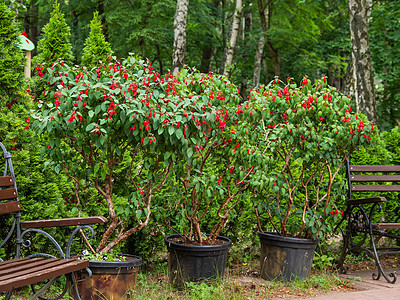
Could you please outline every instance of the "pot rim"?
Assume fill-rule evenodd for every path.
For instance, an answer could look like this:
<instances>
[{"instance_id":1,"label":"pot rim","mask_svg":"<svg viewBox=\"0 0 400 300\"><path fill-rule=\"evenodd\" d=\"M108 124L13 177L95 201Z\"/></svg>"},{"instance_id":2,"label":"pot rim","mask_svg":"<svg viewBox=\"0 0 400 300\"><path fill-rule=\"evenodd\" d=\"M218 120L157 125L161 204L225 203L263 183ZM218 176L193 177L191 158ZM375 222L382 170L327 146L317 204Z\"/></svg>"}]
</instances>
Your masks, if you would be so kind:
<instances>
[{"instance_id":1,"label":"pot rim","mask_svg":"<svg viewBox=\"0 0 400 300\"><path fill-rule=\"evenodd\" d=\"M258 232L258 235L260 239L262 238L266 238L277 241L285 242L289 242L301 244L318 244L320 240L318 238L314 239L307 238L303 238L287 237L279 235L279 233L275 232Z\"/></svg>"},{"instance_id":2,"label":"pot rim","mask_svg":"<svg viewBox=\"0 0 400 300\"><path fill-rule=\"evenodd\" d=\"M140 257L135 255L125 254L119 254L117 255L129 257L136 258L135 260L123 261L105 261L89 260L90 265L89 268L92 267L132 267L141 266L144 260Z\"/></svg>"},{"instance_id":3,"label":"pot rim","mask_svg":"<svg viewBox=\"0 0 400 300\"><path fill-rule=\"evenodd\" d=\"M175 238L180 237L182 236L178 234L174 234L166 237L165 238L165 243L168 249L183 250L190 251L188 250L201 251L218 251L228 249L232 246L232 242L229 238L222 236L217 236L217 239L226 241L228 242L223 244L217 245L187 245L176 243L168 240L171 238Z\"/></svg>"}]
</instances>

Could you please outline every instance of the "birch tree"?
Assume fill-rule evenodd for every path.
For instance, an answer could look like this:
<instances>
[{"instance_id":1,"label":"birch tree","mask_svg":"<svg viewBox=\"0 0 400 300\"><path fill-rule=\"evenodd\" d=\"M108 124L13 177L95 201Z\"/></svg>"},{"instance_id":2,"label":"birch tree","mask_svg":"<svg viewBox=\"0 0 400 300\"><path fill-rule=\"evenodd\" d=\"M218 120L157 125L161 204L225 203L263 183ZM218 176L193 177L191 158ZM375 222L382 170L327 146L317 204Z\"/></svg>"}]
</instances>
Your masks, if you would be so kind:
<instances>
[{"instance_id":1,"label":"birch tree","mask_svg":"<svg viewBox=\"0 0 400 300\"><path fill-rule=\"evenodd\" d=\"M175 17L174 22L174 43L172 60L173 68L173 74L176 74L182 69L185 64L186 52L186 27L187 21L189 0L177 0L177 4Z\"/></svg>"},{"instance_id":2,"label":"birch tree","mask_svg":"<svg viewBox=\"0 0 400 300\"><path fill-rule=\"evenodd\" d=\"M376 124L378 124L378 119L375 96L374 85L372 70L371 57L368 32L370 15L372 6L372 0L349 0L348 4L348 8L350 25L351 43L352 44L350 62L348 66L345 93L349 95L354 99L357 111L364 113L368 118Z\"/></svg>"},{"instance_id":3,"label":"birch tree","mask_svg":"<svg viewBox=\"0 0 400 300\"><path fill-rule=\"evenodd\" d=\"M268 24L266 20L267 16L270 16L266 12L269 6L270 2L269 0L264 4L262 0L257 0L258 8L262 26L262 34L260 35L254 60L254 67L252 87L256 87L258 86L260 81L261 67L261 62L263 55L265 44L265 38L268 28Z\"/></svg>"},{"instance_id":4,"label":"birch tree","mask_svg":"<svg viewBox=\"0 0 400 300\"><path fill-rule=\"evenodd\" d=\"M232 64L233 60L234 52L240 29L241 19L241 17L243 2L242 0L236 0L235 10L233 16L232 24L231 25L230 36L229 40L226 46L226 56L223 68L223 74L228 75L230 74L229 70Z\"/></svg>"}]
</instances>

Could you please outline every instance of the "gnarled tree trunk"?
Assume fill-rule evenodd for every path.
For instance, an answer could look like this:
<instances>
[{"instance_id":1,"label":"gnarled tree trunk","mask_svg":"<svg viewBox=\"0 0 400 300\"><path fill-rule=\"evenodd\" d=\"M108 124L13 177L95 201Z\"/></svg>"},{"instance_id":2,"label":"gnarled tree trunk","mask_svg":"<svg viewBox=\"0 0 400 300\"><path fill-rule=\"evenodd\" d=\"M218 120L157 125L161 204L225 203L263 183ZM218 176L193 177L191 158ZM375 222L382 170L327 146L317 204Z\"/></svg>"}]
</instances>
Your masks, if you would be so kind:
<instances>
[{"instance_id":1,"label":"gnarled tree trunk","mask_svg":"<svg viewBox=\"0 0 400 300\"><path fill-rule=\"evenodd\" d=\"M186 52L186 27L187 21L189 0L177 0L177 5L175 17L174 22L174 43L172 60L173 66L173 74L175 75L182 69L185 64Z\"/></svg>"},{"instance_id":2,"label":"gnarled tree trunk","mask_svg":"<svg viewBox=\"0 0 400 300\"><path fill-rule=\"evenodd\" d=\"M351 57L347 72L346 85L344 92L350 96L355 100L356 110L365 114L368 118L376 124L378 124L378 120L372 71L371 56L369 44L368 30L369 24L369 19L371 12L372 0L349 0L348 4L348 8L350 24L351 42L352 42Z\"/></svg>"}]
</instances>

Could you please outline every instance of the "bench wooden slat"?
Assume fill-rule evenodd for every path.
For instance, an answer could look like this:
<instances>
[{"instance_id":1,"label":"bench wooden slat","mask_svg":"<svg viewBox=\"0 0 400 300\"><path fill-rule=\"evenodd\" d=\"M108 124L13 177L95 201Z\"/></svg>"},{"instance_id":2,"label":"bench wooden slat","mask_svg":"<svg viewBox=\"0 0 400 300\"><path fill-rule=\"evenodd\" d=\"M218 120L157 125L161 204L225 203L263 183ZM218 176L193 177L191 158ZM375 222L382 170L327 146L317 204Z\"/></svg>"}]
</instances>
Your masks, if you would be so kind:
<instances>
[{"instance_id":1,"label":"bench wooden slat","mask_svg":"<svg viewBox=\"0 0 400 300\"><path fill-rule=\"evenodd\" d=\"M350 165L350 172L400 172L400 165Z\"/></svg>"},{"instance_id":2,"label":"bench wooden slat","mask_svg":"<svg viewBox=\"0 0 400 300\"><path fill-rule=\"evenodd\" d=\"M400 229L400 223L374 223L373 222L372 227L375 229Z\"/></svg>"},{"instance_id":3,"label":"bench wooden slat","mask_svg":"<svg viewBox=\"0 0 400 300\"><path fill-rule=\"evenodd\" d=\"M0 187L6 187L13 186L14 183L12 177L10 176L0 176Z\"/></svg>"},{"instance_id":4,"label":"bench wooden slat","mask_svg":"<svg viewBox=\"0 0 400 300\"><path fill-rule=\"evenodd\" d=\"M21 211L20 201L12 201L12 202L0 203L0 215L8 214L17 212Z\"/></svg>"},{"instance_id":5,"label":"bench wooden slat","mask_svg":"<svg viewBox=\"0 0 400 300\"><path fill-rule=\"evenodd\" d=\"M400 175L351 175L351 181L354 182L400 182Z\"/></svg>"},{"instance_id":6,"label":"bench wooden slat","mask_svg":"<svg viewBox=\"0 0 400 300\"><path fill-rule=\"evenodd\" d=\"M40 267L40 269L43 269L48 268L49 263L50 264L55 263L60 264L57 262L61 259L54 258L50 258L46 259L43 258L39 259L29 259L24 261L23 263L19 262L9 265L7 267L0 270L0 281L19 276L24 273L29 274L30 270L35 270L35 268ZM18 274L20 275L15 275Z\"/></svg>"},{"instance_id":7,"label":"bench wooden slat","mask_svg":"<svg viewBox=\"0 0 400 300\"><path fill-rule=\"evenodd\" d=\"M354 192L400 192L400 185L352 185L351 187L351 191Z\"/></svg>"},{"instance_id":8,"label":"bench wooden slat","mask_svg":"<svg viewBox=\"0 0 400 300\"><path fill-rule=\"evenodd\" d=\"M15 264L18 261L24 261L30 259L28 258L18 258L16 259L15 259L3 261L0 262L0 268L2 268L7 265L11 264Z\"/></svg>"},{"instance_id":9,"label":"bench wooden slat","mask_svg":"<svg viewBox=\"0 0 400 300\"><path fill-rule=\"evenodd\" d=\"M44 260L44 258L42 257L40 258L22 258L14 259L6 261L0 263L0 276L8 269L11 267L15 267L19 266L24 265L30 262L35 262Z\"/></svg>"},{"instance_id":10,"label":"bench wooden slat","mask_svg":"<svg viewBox=\"0 0 400 300\"><path fill-rule=\"evenodd\" d=\"M0 190L0 200L11 200L17 198L17 193L15 188L11 188L7 189L4 189Z\"/></svg>"},{"instance_id":11,"label":"bench wooden slat","mask_svg":"<svg viewBox=\"0 0 400 300\"><path fill-rule=\"evenodd\" d=\"M385 202L388 200L384 197L369 197L371 198L367 198L353 199L347 200L347 205L358 205L363 204L376 203Z\"/></svg>"},{"instance_id":12,"label":"bench wooden slat","mask_svg":"<svg viewBox=\"0 0 400 300\"><path fill-rule=\"evenodd\" d=\"M0 282L14 278L18 278L22 276L28 275L35 272L40 271L54 267L60 266L64 264L63 259L59 259L53 258L55 259L44 259L39 261L31 262L27 261L26 264L14 266L10 266L10 268L0 273Z\"/></svg>"},{"instance_id":13,"label":"bench wooden slat","mask_svg":"<svg viewBox=\"0 0 400 300\"><path fill-rule=\"evenodd\" d=\"M16 277L6 280L0 280L0 292L6 291L37 283L46 280L56 277L64 275L69 273L78 271L88 267L89 265L89 261L85 260L80 261L72 259L63 259L58 261L62 263L61 265L51 267L47 269L44 269L32 272L30 274L26 274L17 278Z\"/></svg>"},{"instance_id":14,"label":"bench wooden slat","mask_svg":"<svg viewBox=\"0 0 400 300\"><path fill-rule=\"evenodd\" d=\"M108 222L106 218L102 216L97 216L93 217L70 218L61 219L43 220L31 221L27 221L21 222L21 227L24 228L34 228L55 227L68 226L87 225L103 223L104 223Z\"/></svg>"}]
</instances>

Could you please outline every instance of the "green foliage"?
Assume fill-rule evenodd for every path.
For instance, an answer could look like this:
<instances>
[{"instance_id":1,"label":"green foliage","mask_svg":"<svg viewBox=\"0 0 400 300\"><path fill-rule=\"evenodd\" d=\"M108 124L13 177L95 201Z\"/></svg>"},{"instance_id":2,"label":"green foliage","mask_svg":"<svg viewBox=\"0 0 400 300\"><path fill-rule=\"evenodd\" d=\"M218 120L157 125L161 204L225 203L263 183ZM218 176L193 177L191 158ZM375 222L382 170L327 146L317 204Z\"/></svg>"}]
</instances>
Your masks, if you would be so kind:
<instances>
[{"instance_id":1,"label":"green foliage","mask_svg":"<svg viewBox=\"0 0 400 300\"><path fill-rule=\"evenodd\" d=\"M18 98L22 98L21 91L24 85L24 75L23 70L25 63L25 59L22 51L18 47L18 30L13 21L15 15L5 4L4 0L0 0L0 106L8 105L12 105Z\"/></svg>"},{"instance_id":2,"label":"green foliage","mask_svg":"<svg viewBox=\"0 0 400 300\"><path fill-rule=\"evenodd\" d=\"M330 267L332 267L332 262L334 261L334 257L329 256L325 254L320 254L317 252L315 252L313 260L313 268L317 268L321 270L325 270L325 271Z\"/></svg>"},{"instance_id":3,"label":"green foliage","mask_svg":"<svg viewBox=\"0 0 400 300\"><path fill-rule=\"evenodd\" d=\"M38 55L35 59L35 63L44 63L48 65L57 61L60 59L64 60L67 63L71 63L73 60L72 47L70 40L70 28L65 21L64 14L60 12L59 5L57 1L56 1L48 23L43 27L44 36L38 43L37 47Z\"/></svg>"},{"instance_id":4,"label":"green foliage","mask_svg":"<svg viewBox=\"0 0 400 300\"><path fill-rule=\"evenodd\" d=\"M108 230L103 236L98 249L106 252L130 235L140 230L148 224L151 212L150 206L152 196L161 188L169 174L172 162L171 154L164 155L168 145L165 141L163 120L167 111L173 114L172 108L164 99L163 81L158 74L153 71L150 63L137 57L131 56L121 62L113 59L90 70L80 66L71 67L62 61L57 62L52 68L44 68L43 82L48 85L45 94L54 101L38 101L33 126L41 133L46 133L49 137L49 144L41 149L42 154L48 156L54 163L53 167L57 170L64 169L69 177L76 183L78 197L87 184L95 188L104 199L111 221ZM113 192L114 180L114 172L118 173L125 168L132 186L128 192L120 194ZM135 225L130 228L124 227L129 220L135 220ZM117 226L124 226L118 234L114 231ZM106 245L108 239L115 240Z\"/></svg>"},{"instance_id":5,"label":"green foliage","mask_svg":"<svg viewBox=\"0 0 400 300\"><path fill-rule=\"evenodd\" d=\"M90 26L90 31L89 35L86 40L84 50L83 48L82 64L89 69L98 65L99 61L106 62L107 57L111 56L113 53L111 49L110 43L107 42L102 31L101 21L100 21L98 16L98 12L95 12L92 20Z\"/></svg>"},{"instance_id":6,"label":"green foliage","mask_svg":"<svg viewBox=\"0 0 400 300\"><path fill-rule=\"evenodd\" d=\"M171 68L172 64L173 31L173 19L175 12L176 4L176 0L156 0L124 1L120 0L107 3L103 17L107 22L103 25L107 27L109 39L113 49L118 57L125 57L131 52L150 58L158 71L162 74L166 73L168 68Z\"/></svg>"},{"instance_id":7,"label":"green foliage","mask_svg":"<svg viewBox=\"0 0 400 300\"><path fill-rule=\"evenodd\" d=\"M334 204L342 189L343 181L336 178L345 161L358 146L368 144L373 126L362 116L352 112L350 105L351 100L327 84L325 78L317 81L312 85L305 76L300 88L289 80L285 86L281 87L278 78L268 86L252 91L249 96L249 101L244 105L239 134L244 137L248 163L254 165L254 173L250 178L250 184L253 191L253 201L260 214L266 212L273 229L283 236L310 237L323 237L324 233L331 231L330 223L324 221L331 216L337 216Z\"/></svg>"},{"instance_id":8,"label":"green foliage","mask_svg":"<svg viewBox=\"0 0 400 300\"><path fill-rule=\"evenodd\" d=\"M236 162L241 158L237 150L238 141L235 142L236 120L236 109L241 100L237 87L230 82L226 77L210 74L199 73L190 69L184 69L170 81L175 83L167 92L172 105L178 109L174 119L166 119L171 144L175 146L170 154L177 158L173 169L176 182L173 182L173 191L177 196L175 205L179 205L181 212L191 224L183 233L188 235L189 240L193 238L196 243L213 243L228 220L230 214L241 200L240 195L246 188L248 184L243 181L248 171L241 172ZM209 215L215 216L215 221L208 225L210 231L206 232L209 236L202 232L201 223L206 222L203 218Z\"/></svg>"},{"instance_id":9,"label":"green foliage","mask_svg":"<svg viewBox=\"0 0 400 300\"><path fill-rule=\"evenodd\" d=\"M190 290L191 296L195 298L195 299L204 300L211 300L215 298L214 294L218 291L218 287L212 285L208 285L208 284L203 282L198 284L191 282L187 282L186 285Z\"/></svg>"},{"instance_id":10,"label":"green foliage","mask_svg":"<svg viewBox=\"0 0 400 300\"><path fill-rule=\"evenodd\" d=\"M397 46L400 41L400 25L397 21L400 17L400 0L394 0L392 1L379 1L373 8L371 12L371 18L369 32L370 45L372 54L371 58L376 76L379 80L376 81L378 87L376 90L378 104L377 106L381 125L381 129L388 130L397 125L395 121L400 119L400 96L398 88L398 84L400 77L400 50Z\"/></svg>"}]
</instances>

